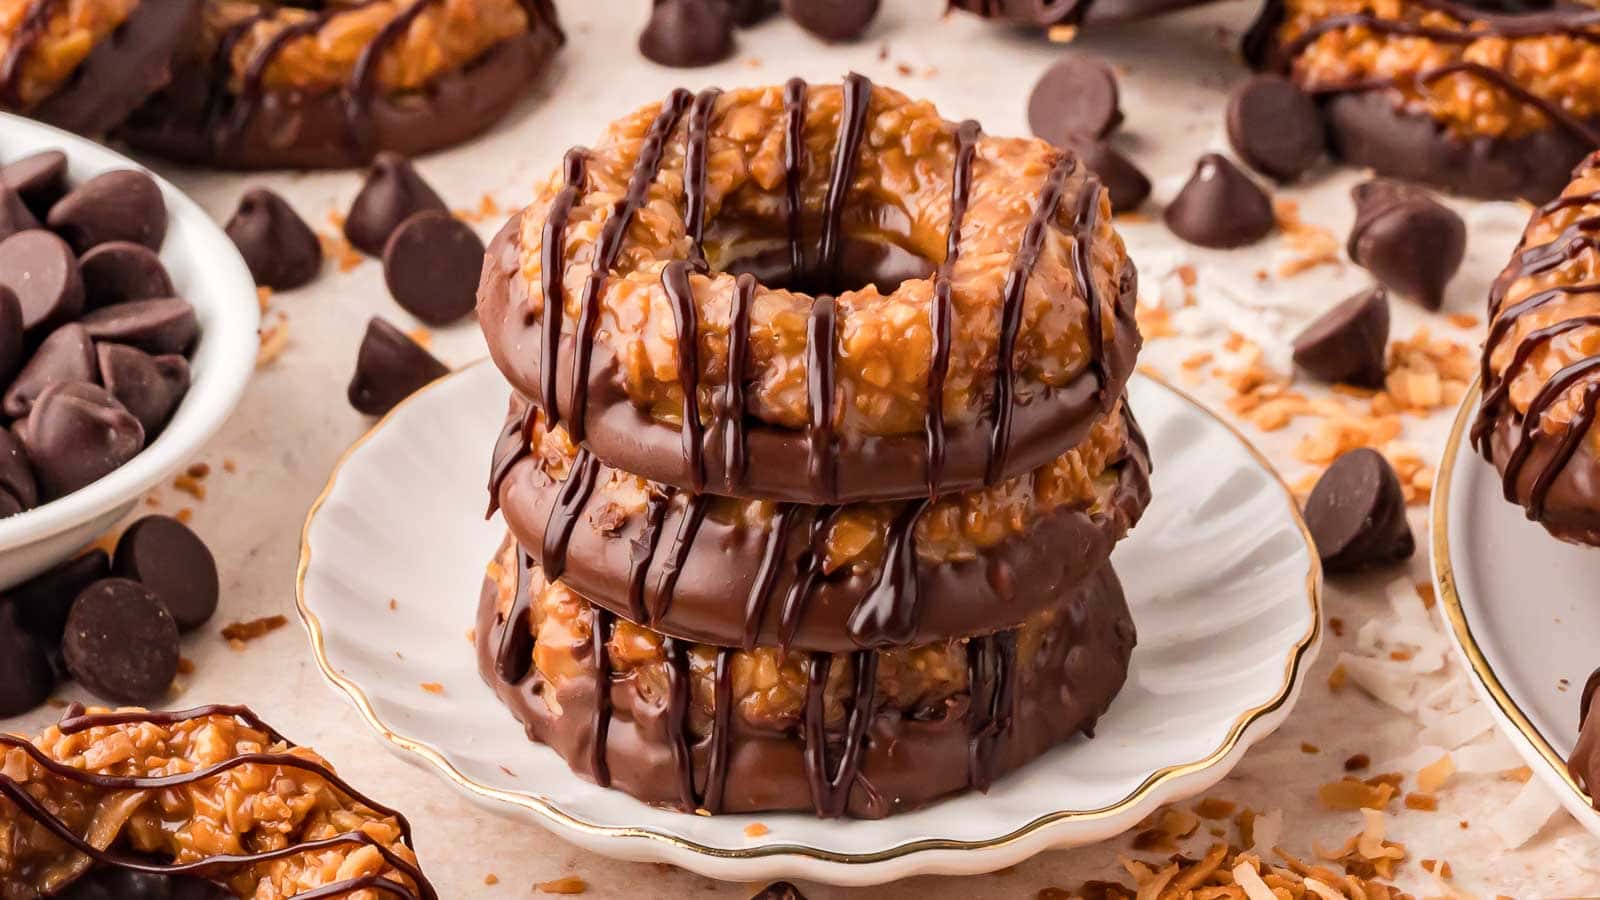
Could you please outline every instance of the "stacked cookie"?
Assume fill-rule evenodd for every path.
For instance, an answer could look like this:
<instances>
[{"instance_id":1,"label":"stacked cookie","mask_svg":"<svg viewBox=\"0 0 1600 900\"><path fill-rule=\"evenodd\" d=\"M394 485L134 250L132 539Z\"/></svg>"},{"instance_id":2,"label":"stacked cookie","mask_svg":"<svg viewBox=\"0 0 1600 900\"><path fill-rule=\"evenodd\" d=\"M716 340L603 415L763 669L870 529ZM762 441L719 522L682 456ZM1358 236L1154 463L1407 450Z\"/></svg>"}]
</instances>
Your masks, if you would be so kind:
<instances>
[{"instance_id":1,"label":"stacked cookie","mask_svg":"<svg viewBox=\"0 0 1600 900\"><path fill-rule=\"evenodd\" d=\"M820 816L882 817L991 780L1093 726L1123 684L1135 631L1108 555L1148 503L1148 453L1122 396L1140 344L1134 321L1135 271L1113 227L1107 195L1076 159L1039 141L985 137L975 123L946 123L933 108L851 74L842 85L681 92L614 123L594 148L578 148L488 248L478 313L495 361L514 387L507 419L493 452L490 493L511 534L490 566L476 629L482 673L535 739L553 746L580 774L653 803L715 813L810 809Z\"/></svg>"}]
</instances>

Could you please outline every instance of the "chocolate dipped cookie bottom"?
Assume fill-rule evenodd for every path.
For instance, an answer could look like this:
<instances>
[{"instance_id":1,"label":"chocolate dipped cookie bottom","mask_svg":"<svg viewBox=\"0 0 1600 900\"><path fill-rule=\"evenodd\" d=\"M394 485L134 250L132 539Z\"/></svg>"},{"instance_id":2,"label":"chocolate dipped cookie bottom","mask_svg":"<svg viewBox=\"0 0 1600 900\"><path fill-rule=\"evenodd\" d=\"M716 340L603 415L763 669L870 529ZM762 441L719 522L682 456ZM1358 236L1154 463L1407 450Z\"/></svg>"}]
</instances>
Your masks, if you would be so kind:
<instances>
[{"instance_id":1,"label":"chocolate dipped cookie bottom","mask_svg":"<svg viewBox=\"0 0 1600 900\"><path fill-rule=\"evenodd\" d=\"M1521 6L1415 0L1380 6L1364 0L1269 0L1243 39L1243 53L1253 68L1285 74L1316 98L1327 122L1330 150L1345 162L1472 197L1543 202L1561 192L1570 169L1600 143L1600 97L1583 74L1595 63L1594 44L1600 40L1600 11L1578 4Z\"/></svg>"},{"instance_id":2,"label":"chocolate dipped cookie bottom","mask_svg":"<svg viewBox=\"0 0 1600 900\"><path fill-rule=\"evenodd\" d=\"M549 0L526 0L528 30L501 41L462 66L441 73L418 90L390 90L377 83L383 54L400 40L413 18L437 5L438 0L410 0L364 52L348 84L331 90L267 86L262 75L289 40L272 41L255 53L237 90L228 87L230 76L218 60L199 55L175 77L173 85L146 104L117 133L132 146L182 162L234 169L354 167L369 163L381 150L412 157L462 143L493 126L535 82L565 39ZM320 13L300 28L283 29L289 39L309 33L346 8L336 6ZM248 20L218 36L224 48L251 26Z\"/></svg>"},{"instance_id":3,"label":"chocolate dipped cookie bottom","mask_svg":"<svg viewBox=\"0 0 1600 900\"><path fill-rule=\"evenodd\" d=\"M0 106L81 134L99 135L117 126L146 99L171 81L176 59L199 31L202 0L141 0L116 29L97 42L66 79L36 103L23 102L21 83L32 54L49 51L51 15L64 12L67 4L49 0L28 0L28 7L0 62Z\"/></svg>"},{"instance_id":4,"label":"chocolate dipped cookie bottom","mask_svg":"<svg viewBox=\"0 0 1600 900\"><path fill-rule=\"evenodd\" d=\"M509 539L490 567L480 601L475 632L481 673L535 741L551 745L579 775L656 805L717 813L810 811L821 817L882 818L972 788L986 790L994 780L1080 734L1089 735L1125 681L1136 632L1119 583L1108 564L1053 609L1017 628L977 637L892 650L831 655L720 648L669 639L591 605L559 582L548 583L535 564L518 565ZM508 638L506 616L519 590L535 597L528 615Z\"/></svg>"}]
</instances>

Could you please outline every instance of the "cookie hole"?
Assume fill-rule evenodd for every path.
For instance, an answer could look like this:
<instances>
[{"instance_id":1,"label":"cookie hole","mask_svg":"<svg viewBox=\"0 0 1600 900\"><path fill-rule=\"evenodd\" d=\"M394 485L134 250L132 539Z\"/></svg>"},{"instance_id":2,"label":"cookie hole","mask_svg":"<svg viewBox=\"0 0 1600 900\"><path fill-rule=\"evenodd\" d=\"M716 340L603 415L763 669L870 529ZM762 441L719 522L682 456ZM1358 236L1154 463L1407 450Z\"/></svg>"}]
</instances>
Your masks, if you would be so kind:
<instances>
[{"instance_id":1,"label":"cookie hole","mask_svg":"<svg viewBox=\"0 0 1600 900\"><path fill-rule=\"evenodd\" d=\"M767 288L795 291L815 296L840 294L873 286L882 294L892 293L904 282L931 278L936 269L936 263L893 242L845 236L840 242L836 265L831 268L821 266L815 245L802 247L802 263L798 272L792 264L790 247L785 244L729 260L720 265L721 270L735 275L749 273Z\"/></svg>"}]
</instances>

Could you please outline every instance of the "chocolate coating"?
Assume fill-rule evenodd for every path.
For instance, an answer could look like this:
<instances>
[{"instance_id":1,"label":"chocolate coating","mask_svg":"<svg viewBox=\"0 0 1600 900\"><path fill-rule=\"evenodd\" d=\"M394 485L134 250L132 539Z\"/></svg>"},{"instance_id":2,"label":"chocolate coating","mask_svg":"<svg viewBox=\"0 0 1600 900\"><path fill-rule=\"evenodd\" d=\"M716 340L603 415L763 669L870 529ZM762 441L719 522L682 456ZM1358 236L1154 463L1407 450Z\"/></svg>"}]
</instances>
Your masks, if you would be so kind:
<instances>
[{"instance_id":1,"label":"chocolate coating","mask_svg":"<svg viewBox=\"0 0 1600 900\"><path fill-rule=\"evenodd\" d=\"M1058 26L1109 24L1135 21L1206 3L1213 0L1064 0L949 0L948 7L976 14L982 17L1024 26L1046 28Z\"/></svg>"},{"instance_id":2,"label":"chocolate coating","mask_svg":"<svg viewBox=\"0 0 1600 900\"><path fill-rule=\"evenodd\" d=\"M112 577L91 584L78 595L68 616L62 647L66 664L73 677L96 695L118 703L148 704L164 697L179 668L179 632L176 623L154 594L133 580Z\"/></svg>"},{"instance_id":3,"label":"chocolate coating","mask_svg":"<svg viewBox=\"0 0 1600 900\"><path fill-rule=\"evenodd\" d=\"M1061 616L1051 624L1031 665L1014 673L1008 722L987 761L988 774L999 777L1080 734L1088 734L1122 686L1136 635L1117 578L1107 565L1084 586L1062 599ZM908 811L972 786L974 773L971 699L963 697L930 712L876 706L866 727L864 745L852 781L842 787L843 814L853 818L877 818ZM553 747L582 778L596 778L592 761L597 713L596 671L590 667L554 689L536 674L512 684L499 678L494 663L504 626L497 618L498 585L492 578L485 584L478 611L476 635L480 673L534 739ZM612 678L606 695L610 712L603 758L611 786L654 805L679 805L679 765L673 753L666 699L627 678ZM814 811L814 799L801 729L757 730L735 715L730 722L720 812ZM714 740L693 740L687 759L696 791L704 793ZM831 728L830 740L843 737Z\"/></svg>"},{"instance_id":4,"label":"chocolate coating","mask_svg":"<svg viewBox=\"0 0 1600 900\"><path fill-rule=\"evenodd\" d=\"M170 81L175 59L189 48L199 29L203 0L164 0L137 3L121 26L99 41L78 65L67 82L25 114L73 132L94 136L104 134L123 122L133 110Z\"/></svg>"},{"instance_id":5,"label":"chocolate coating","mask_svg":"<svg viewBox=\"0 0 1600 900\"><path fill-rule=\"evenodd\" d=\"M1141 343L1133 318L1137 278L1123 278L1115 302L1117 325L1113 339L1105 344L1105 373L1103 381L1090 367L1060 387L1041 387L1028 402L1014 407L1002 477L1012 477L1036 468L1083 440L1104 410L1103 397L1121 397ZM595 344L586 405L586 445L608 463L654 481L689 489L696 479L684 454L680 428L636 407L619 387L618 362L602 343ZM524 396L537 396L540 389L539 357L540 324L527 318L527 289L520 270L520 216L514 216L490 243L478 295L478 315L496 365ZM701 448L706 477L704 493L811 503L822 502L808 474L809 454L805 433L747 421L745 476L736 483L728 478L724 442L708 429ZM852 441L851 452L838 456L833 500L840 503L912 498L926 495L927 443L921 432L888 436L862 436ZM991 451L991 422L982 421L945 428L942 491L970 490L984 485ZM564 422L570 422L574 341L568 332L557 345L557 393Z\"/></svg>"},{"instance_id":6,"label":"chocolate coating","mask_svg":"<svg viewBox=\"0 0 1600 900\"><path fill-rule=\"evenodd\" d=\"M786 517L763 528L726 514L709 514L688 495L679 494L666 503L652 527L648 514L634 515L612 528L603 504L586 498L576 510L561 578L573 590L622 617L636 619L628 603L637 560L644 559L641 599L651 610L666 609L649 627L674 637L724 646L774 646L784 643L783 614L805 573L813 522L826 521L834 507L794 508ZM873 643L863 637L880 633L854 620L878 587L916 597L910 628L894 636L893 644L902 645L979 635L1013 627L1055 603L1102 568L1116 542L1138 521L1150 499L1148 454L1137 440L1129 440L1125 459L1108 471L1115 483L1103 508L1092 511L1065 506L1041 515L1030 530L965 558L937 562L916 558L911 576L898 583L878 567L848 567L815 577L797 607L797 625L787 644L801 651L848 652ZM499 485L498 504L514 537L526 548L551 547L552 510L573 478L552 484L531 456L512 464ZM692 534L684 555L673 565L674 536ZM611 478L614 470L601 464L593 479L602 484ZM675 574L668 597L662 580L669 569ZM895 519L922 502L904 501ZM746 608L763 597L753 623ZM691 531L684 524L693 516L697 522Z\"/></svg>"}]
</instances>

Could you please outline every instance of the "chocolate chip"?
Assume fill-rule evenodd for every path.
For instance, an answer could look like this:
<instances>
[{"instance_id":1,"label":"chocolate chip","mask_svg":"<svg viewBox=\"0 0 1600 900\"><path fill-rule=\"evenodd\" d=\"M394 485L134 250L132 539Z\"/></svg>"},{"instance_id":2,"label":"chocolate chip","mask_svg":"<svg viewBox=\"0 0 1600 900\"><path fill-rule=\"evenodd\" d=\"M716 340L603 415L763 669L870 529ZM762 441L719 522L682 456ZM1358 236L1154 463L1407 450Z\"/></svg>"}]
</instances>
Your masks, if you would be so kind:
<instances>
[{"instance_id":1,"label":"chocolate chip","mask_svg":"<svg viewBox=\"0 0 1600 900\"><path fill-rule=\"evenodd\" d=\"M182 355L172 354L152 356L134 347L105 341L97 345L98 368L102 385L139 420L144 430L147 443L154 440L164 428L189 388L191 379L188 361Z\"/></svg>"},{"instance_id":2,"label":"chocolate chip","mask_svg":"<svg viewBox=\"0 0 1600 900\"><path fill-rule=\"evenodd\" d=\"M26 452L19 440L8 431L0 431L0 501L5 507L4 516L30 509L38 504L38 489Z\"/></svg>"},{"instance_id":3,"label":"chocolate chip","mask_svg":"<svg viewBox=\"0 0 1600 900\"><path fill-rule=\"evenodd\" d=\"M44 498L53 500L99 479L133 458L144 447L144 431L138 420L101 386L83 382L62 382L51 385L37 398L22 430L22 438Z\"/></svg>"},{"instance_id":4,"label":"chocolate chip","mask_svg":"<svg viewBox=\"0 0 1600 900\"><path fill-rule=\"evenodd\" d=\"M879 0L781 0L782 11L804 29L825 42L839 43L857 40L867 29L879 11Z\"/></svg>"},{"instance_id":5,"label":"chocolate chip","mask_svg":"<svg viewBox=\"0 0 1600 900\"><path fill-rule=\"evenodd\" d=\"M21 303L24 327L31 332L44 333L79 316L84 308L85 294L77 255L67 243L50 231L35 229L13 235L0 242L0 283L12 289Z\"/></svg>"},{"instance_id":6,"label":"chocolate chip","mask_svg":"<svg viewBox=\"0 0 1600 900\"><path fill-rule=\"evenodd\" d=\"M55 330L39 346L0 399L0 410L13 419L23 418L29 414L38 396L53 384L65 382L96 382L98 369L93 343L87 331L81 324L71 323Z\"/></svg>"},{"instance_id":7,"label":"chocolate chip","mask_svg":"<svg viewBox=\"0 0 1600 900\"><path fill-rule=\"evenodd\" d=\"M415 213L429 210L448 211L448 207L422 178L407 158L394 153L386 152L378 154L347 216L344 227L345 236L354 247L371 256L380 256L389 237L402 222Z\"/></svg>"},{"instance_id":8,"label":"chocolate chip","mask_svg":"<svg viewBox=\"0 0 1600 900\"><path fill-rule=\"evenodd\" d=\"M155 250L160 250L167 228L167 212L160 188L149 174L133 170L116 170L97 175L69 192L51 208L47 219L48 225L70 243L80 254L99 244L111 241L123 240L141 244Z\"/></svg>"},{"instance_id":9,"label":"chocolate chip","mask_svg":"<svg viewBox=\"0 0 1600 900\"><path fill-rule=\"evenodd\" d=\"M730 8L721 0L662 0L655 4L648 22L639 37L638 46L641 54L659 65L678 68L690 68L710 65L730 57L734 49L733 31L734 22Z\"/></svg>"},{"instance_id":10,"label":"chocolate chip","mask_svg":"<svg viewBox=\"0 0 1600 900\"><path fill-rule=\"evenodd\" d=\"M37 219L45 217L50 209L66 192L67 157L60 150L48 150L19 159L0 167L0 182L18 193Z\"/></svg>"},{"instance_id":11,"label":"chocolate chip","mask_svg":"<svg viewBox=\"0 0 1600 900\"><path fill-rule=\"evenodd\" d=\"M190 631L206 623L217 610L220 587L215 559L203 541L191 530L175 518L153 515L141 519L129 526L118 541L112 566L114 575L136 581L148 588L170 613L181 631Z\"/></svg>"},{"instance_id":12,"label":"chocolate chip","mask_svg":"<svg viewBox=\"0 0 1600 900\"><path fill-rule=\"evenodd\" d=\"M179 629L172 616L149 589L132 580L114 577L95 582L78 594L69 613L62 648L68 670L88 691L116 703L146 704L163 698L177 673L179 662Z\"/></svg>"},{"instance_id":13,"label":"chocolate chip","mask_svg":"<svg viewBox=\"0 0 1600 900\"><path fill-rule=\"evenodd\" d=\"M22 366L26 358L26 346L22 311L20 302L15 292L0 283L0 386L8 386Z\"/></svg>"},{"instance_id":14,"label":"chocolate chip","mask_svg":"<svg viewBox=\"0 0 1600 900\"><path fill-rule=\"evenodd\" d=\"M1248 245L1264 238L1276 225L1271 201L1268 194L1227 158L1217 154L1206 154L1200 158L1190 179L1165 210L1164 217L1169 229L1184 241L1204 247L1227 249Z\"/></svg>"},{"instance_id":15,"label":"chocolate chip","mask_svg":"<svg viewBox=\"0 0 1600 900\"><path fill-rule=\"evenodd\" d=\"M1073 138L1064 146L1076 153L1085 166L1100 180L1109 193L1114 214L1135 210L1143 204L1150 194L1152 186L1148 177L1135 165L1107 142Z\"/></svg>"},{"instance_id":16,"label":"chocolate chip","mask_svg":"<svg viewBox=\"0 0 1600 900\"><path fill-rule=\"evenodd\" d=\"M91 309L125 302L176 296L176 292L166 268L155 252L140 244L124 241L114 241L97 245L79 259L86 297L86 306Z\"/></svg>"},{"instance_id":17,"label":"chocolate chip","mask_svg":"<svg viewBox=\"0 0 1600 900\"><path fill-rule=\"evenodd\" d=\"M322 245L316 234L281 196L265 188L255 188L243 195L236 211L225 226L225 231L241 253L256 283L277 290L291 290L312 281L322 269Z\"/></svg>"},{"instance_id":18,"label":"chocolate chip","mask_svg":"<svg viewBox=\"0 0 1600 900\"><path fill-rule=\"evenodd\" d=\"M484 244L471 227L446 212L427 211L413 215L394 230L383 251L383 265L386 284L399 305L429 325L447 325L471 313L476 303L476 292L485 254Z\"/></svg>"},{"instance_id":19,"label":"chocolate chip","mask_svg":"<svg viewBox=\"0 0 1600 900\"><path fill-rule=\"evenodd\" d=\"M776 0L725 0L736 25L743 27L755 25L779 11L780 3Z\"/></svg>"},{"instance_id":20,"label":"chocolate chip","mask_svg":"<svg viewBox=\"0 0 1600 900\"><path fill-rule=\"evenodd\" d=\"M382 415L415 391L448 372L448 368L409 337L385 320L376 317L370 320L358 353L356 369L347 391L349 401L356 410L367 415Z\"/></svg>"},{"instance_id":21,"label":"chocolate chip","mask_svg":"<svg viewBox=\"0 0 1600 900\"><path fill-rule=\"evenodd\" d=\"M57 900L225 900L234 896L230 891L210 881L192 876L142 872L125 869L101 868L92 870L55 896Z\"/></svg>"},{"instance_id":22,"label":"chocolate chip","mask_svg":"<svg viewBox=\"0 0 1600 900\"><path fill-rule=\"evenodd\" d=\"M1258 171L1282 182L1293 182L1315 166L1325 152L1326 136L1323 118L1313 99L1289 79L1273 74L1257 74L1239 85L1231 94L1226 115L1226 128L1231 145L1245 163Z\"/></svg>"},{"instance_id":23,"label":"chocolate chip","mask_svg":"<svg viewBox=\"0 0 1600 900\"><path fill-rule=\"evenodd\" d=\"M1377 389L1384 386L1387 341L1390 327L1390 313L1386 292L1380 287L1374 287L1352 296L1321 315L1293 340L1293 361L1313 376L1325 382L1337 382Z\"/></svg>"},{"instance_id":24,"label":"chocolate chip","mask_svg":"<svg viewBox=\"0 0 1600 900\"><path fill-rule=\"evenodd\" d=\"M1370 448L1359 448L1341 455L1318 480L1307 502L1304 514L1325 569L1330 573L1349 572L1409 558L1415 550L1414 539L1406 518L1405 501L1396 472L1382 455Z\"/></svg>"},{"instance_id":25,"label":"chocolate chip","mask_svg":"<svg viewBox=\"0 0 1600 900\"><path fill-rule=\"evenodd\" d=\"M7 591L1 602L8 600L16 605L20 624L51 648L59 648L72 604L79 593L90 584L110 576L110 555L105 551L97 548L60 564Z\"/></svg>"},{"instance_id":26,"label":"chocolate chip","mask_svg":"<svg viewBox=\"0 0 1600 900\"><path fill-rule=\"evenodd\" d=\"M779 881L768 885L752 897L751 900L806 900L805 896L801 893L797 887L787 881Z\"/></svg>"},{"instance_id":27,"label":"chocolate chip","mask_svg":"<svg viewBox=\"0 0 1600 900\"><path fill-rule=\"evenodd\" d=\"M23 231L40 228L40 223L24 203L19 194L10 188L0 184L0 240Z\"/></svg>"},{"instance_id":28,"label":"chocolate chip","mask_svg":"<svg viewBox=\"0 0 1600 900\"><path fill-rule=\"evenodd\" d=\"M1069 56L1046 70L1035 85L1029 98L1027 114L1032 134L1063 148L1073 139L1099 139L1111 133L1123 120L1119 104L1119 90L1115 74L1107 63L1091 56Z\"/></svg>"},{"instance_id":29,"label":"chocolate chip","mask_svg":"<svg viewBox=\"0 0 1600 900\"><path fill-rule=\"evenodd\" d=\"M120 303L91 311L80 320L90 336L97 340L130 344L153 354L187 353L199 335L199 326L192 306L182 298L168 297Z\"/></svg>"},{"instance_id":30,"label":"chocolate chip","mask_svg":"<svg viewBox=\"0 0 1600 900\"><path fill-rule=\"evenodd\" d=\"M1347 251L1354 262L1370 271L1383 285L1433 311L1442 307L1445 289L1459 268L1465 253L1466 227L1459 215L1436 201L1427 191L1394 181L1376 180L1359 185L1351 191L1358 213L1347 243Z\"/></svg>"},{"instance_id":31,"label":"chocolate chip","mask_svg":"<svg viewBox=\"0 0 1600 900\"><path fill-rule=\"evenodd\" d=\"M14 602L0 600L0 719L21 715L37 707L48 699L56 684L56 678L45 642L24 628L18 620L18 610Z\"/></svg>"}]
</instances>

